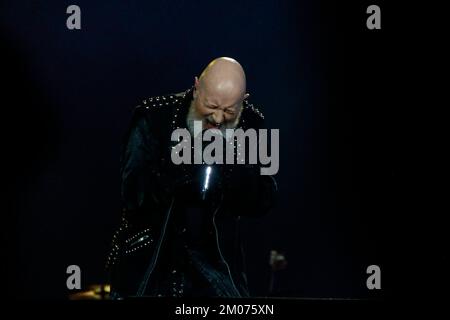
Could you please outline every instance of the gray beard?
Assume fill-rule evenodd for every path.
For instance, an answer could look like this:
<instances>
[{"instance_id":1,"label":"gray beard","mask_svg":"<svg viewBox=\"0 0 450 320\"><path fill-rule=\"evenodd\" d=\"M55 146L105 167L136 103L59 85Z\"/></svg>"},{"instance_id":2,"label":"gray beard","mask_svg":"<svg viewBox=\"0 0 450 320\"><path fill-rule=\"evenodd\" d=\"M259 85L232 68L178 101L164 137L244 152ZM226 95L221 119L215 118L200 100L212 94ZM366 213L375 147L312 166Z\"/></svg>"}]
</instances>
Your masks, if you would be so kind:
<instances>
[{"instance_id":1,"label":"gray beard","mask_svg":"<svg viewBox=\"0 0 450 320\"><path fill-rule=\"evenodd\" d=\"M189 109L186 120L187 127L191 135L191 136L195 138L194 133L194 121L201 121L202 123L202 129L204 129L206 124L206 119L202 116L197 113L193 104L191 104L189 108ZM239 121L240 117L240 112L238 116L235 121L227 122L223 123L218 129L220 130L224 138L225 136L226 138L226 129L235 129Z\"/></svg>"}]
</instances>

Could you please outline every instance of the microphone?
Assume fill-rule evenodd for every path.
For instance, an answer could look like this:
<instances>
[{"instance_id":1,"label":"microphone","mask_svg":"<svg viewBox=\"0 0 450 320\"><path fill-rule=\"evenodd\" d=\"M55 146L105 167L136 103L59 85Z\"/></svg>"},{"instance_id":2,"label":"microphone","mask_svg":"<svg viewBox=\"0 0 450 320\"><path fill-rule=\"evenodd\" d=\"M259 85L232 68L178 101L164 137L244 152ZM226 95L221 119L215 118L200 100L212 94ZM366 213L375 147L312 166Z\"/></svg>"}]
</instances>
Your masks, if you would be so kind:
<instances>
[{"instance_id":1,"label":"microphone","mask_svg":"<svg viewBox=\"0 0 450 320\"><path fill-rule=\"evenodd\" d=\"M212 166L209 165L204 168L203 186L201 190L201 196L202 200L204 200L206 199L207 191L208 191L212 173L213 171Z\"/></svg>"}]
</instances>

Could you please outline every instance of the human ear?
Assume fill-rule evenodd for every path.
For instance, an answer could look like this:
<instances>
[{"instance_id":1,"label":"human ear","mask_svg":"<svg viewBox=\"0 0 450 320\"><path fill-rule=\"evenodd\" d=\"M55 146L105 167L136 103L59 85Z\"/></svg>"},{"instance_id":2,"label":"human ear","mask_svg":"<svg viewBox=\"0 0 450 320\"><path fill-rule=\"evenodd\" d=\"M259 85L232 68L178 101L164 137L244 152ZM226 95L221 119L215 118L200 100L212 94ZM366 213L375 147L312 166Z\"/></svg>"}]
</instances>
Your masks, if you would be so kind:
<instances>
[{"instance_id":1,"label":"human ear","mask_svg":"<svg viewBox=\"0 0 450 320\"><path fill-rule=\"evenodd\" d=\"M196 98L198 89L199 83L198 77L195 77L194 83L193 96L194 100Z\"/></svg>"}]
</instances>

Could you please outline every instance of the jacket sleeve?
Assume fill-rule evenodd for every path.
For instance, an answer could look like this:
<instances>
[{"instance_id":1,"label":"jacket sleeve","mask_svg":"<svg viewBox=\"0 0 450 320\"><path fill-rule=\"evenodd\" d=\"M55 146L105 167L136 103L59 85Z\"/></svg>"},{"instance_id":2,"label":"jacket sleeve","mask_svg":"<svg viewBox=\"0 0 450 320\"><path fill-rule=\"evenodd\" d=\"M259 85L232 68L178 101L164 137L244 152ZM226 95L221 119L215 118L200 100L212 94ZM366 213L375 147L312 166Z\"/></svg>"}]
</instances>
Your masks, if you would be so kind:
<instances>
[{"instance_id":1,"label":"jacket sleeve","mask_svg":"<svg viewBox=\"0 0 450 320\"><path fill-rule=\"evenodd\" d=\"M148 214L153 207L158 206L166 202L170 187L163 175L159 166L160 152L159 142L152 131L152 124L149 116L137 109L133 114L130 126L124 140L121 157L121 194L123 207L131 216Z\"/></svg>"},{"instance_id":2,"label":"jacket sleeve","mask_svg":"<svg viewBox=\"0 0 450 320\"><path fill-rule=\"evenodd\" d=\"M260 167L257 165L238 165L231 170L227 176L224 197L225 205L231 209L233 215L246 216L262 216L266 214L272 209L276 202L277 188L276 179L272 176L260 175Z\"/></svg>"},{"instance_id":3,"label":"jacket sleeve","mask_svg":"<svg viewBox=\"0 0 450 320\"><path fill-rule=\"evenodd\" d=\"M230 207L233 215L252 216L261 216L266 214L276 205L278 188L274 176L261 175L261 169L262 165L260 163L256 164L236 164L231 166L231 169L227 171L225 180L224 193L224 197L225 205ZM247 126L244 129L252 128L256 130L265 128L263 117L259 111L254 111L251 107L244 110L243 116L246 117Z\"/></svg>"}]
</instances>

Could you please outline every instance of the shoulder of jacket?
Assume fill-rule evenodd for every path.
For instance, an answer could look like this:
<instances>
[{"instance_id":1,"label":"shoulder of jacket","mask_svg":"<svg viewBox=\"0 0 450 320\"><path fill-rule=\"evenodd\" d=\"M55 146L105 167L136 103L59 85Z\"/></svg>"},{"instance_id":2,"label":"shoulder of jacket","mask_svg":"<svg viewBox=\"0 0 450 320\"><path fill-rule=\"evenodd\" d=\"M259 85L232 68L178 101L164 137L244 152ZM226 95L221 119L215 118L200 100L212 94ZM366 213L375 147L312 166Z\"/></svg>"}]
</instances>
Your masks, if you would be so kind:
<instances>
[{"instance_id":1,"label":"shoulder of jacket","mask_svg":"<svg viewBox=\"0 0 450 320\"><path fill-rule=\"evenodd\" d=\"M158 110L163 109L172 106L180 104L184 96L184 92L180 93L168 94L167 95L157 96L150 97L142 100L140 104L135 107L135 111L147 111Z\"/></svg>"},{"instance_id":2,"label":"shoulder of jacket","mask_svg":"<svg viewBox=\"0 0 450 320\"><path fill-rule=\"evenodd\" d=\"M261 120L265 119L263 114L258 107L251 103L247 100L244 100L244 110L248 111L247 112L247 114L249 114Z\"/></svg>"}]
</instances>

